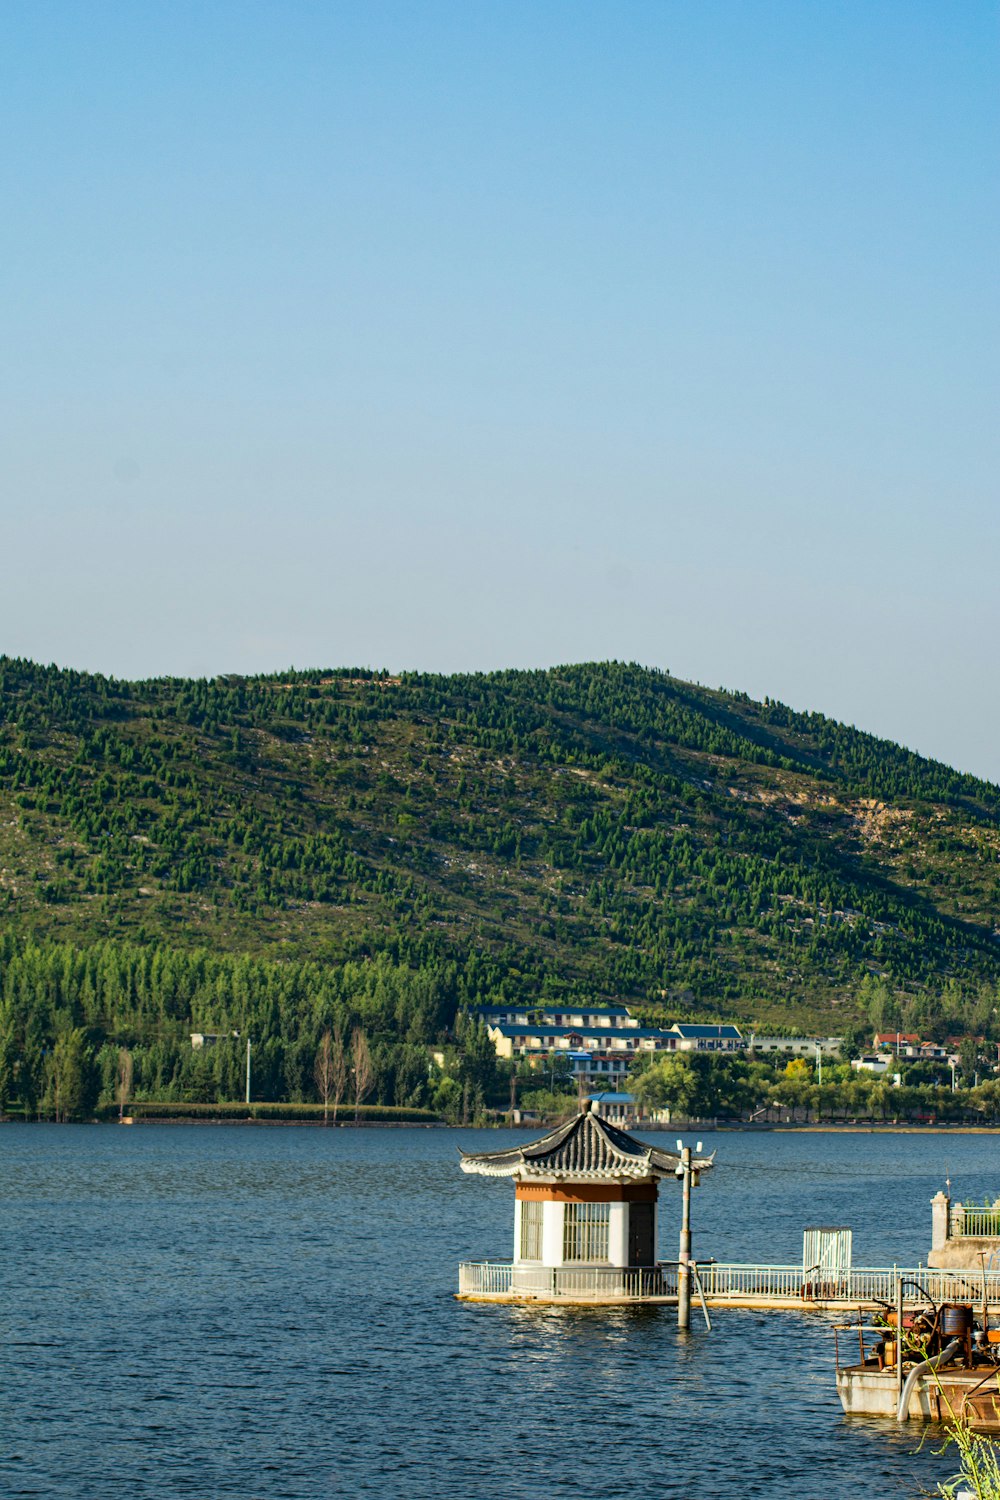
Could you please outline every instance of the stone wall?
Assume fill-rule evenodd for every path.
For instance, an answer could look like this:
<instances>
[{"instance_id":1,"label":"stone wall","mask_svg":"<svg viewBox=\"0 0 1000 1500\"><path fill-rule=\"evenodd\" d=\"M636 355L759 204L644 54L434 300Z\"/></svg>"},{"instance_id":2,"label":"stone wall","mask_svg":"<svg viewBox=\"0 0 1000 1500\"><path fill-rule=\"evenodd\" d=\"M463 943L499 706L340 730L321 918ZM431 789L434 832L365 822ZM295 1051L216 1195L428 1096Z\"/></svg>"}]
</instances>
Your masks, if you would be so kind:
<instances>
[{"instance_id":1,"label":"stone wall","mask_svg":"<svg viewBox=\"0 0 1000 1500\"><path fill-rule=\"evenodd\" d=\"M951 1200L944 1192L940 1192L931 1200L932 1212L932 1246L927 1258L927 1265L932 1268L982 1271L985 1254L987 1270L1000 1270L1000 1237L953 1236L951 1232Z\"/></svg>"}]
</instances>

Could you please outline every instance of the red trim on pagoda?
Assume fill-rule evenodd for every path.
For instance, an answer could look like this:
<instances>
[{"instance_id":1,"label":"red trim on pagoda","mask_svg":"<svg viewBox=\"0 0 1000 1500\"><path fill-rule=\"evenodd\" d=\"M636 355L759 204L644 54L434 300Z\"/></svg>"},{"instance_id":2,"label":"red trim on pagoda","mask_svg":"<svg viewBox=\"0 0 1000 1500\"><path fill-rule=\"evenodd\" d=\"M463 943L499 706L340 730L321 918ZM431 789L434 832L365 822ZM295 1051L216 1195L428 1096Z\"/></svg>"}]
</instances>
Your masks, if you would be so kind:
<instances>
[{"instance_id":1,"label":"red trim on pagoda","mask_svg":"<svg viewBox=\"0 0 1000 1500\"><path fill-rule=\"evenodd\" d=\"M515 1198L524 1201L585 1202L656 1202L658 1185L656 1181L618 1184L597 1183L549 1184L521 1181L515 1183Z\"/></svg>"}]
</instances>

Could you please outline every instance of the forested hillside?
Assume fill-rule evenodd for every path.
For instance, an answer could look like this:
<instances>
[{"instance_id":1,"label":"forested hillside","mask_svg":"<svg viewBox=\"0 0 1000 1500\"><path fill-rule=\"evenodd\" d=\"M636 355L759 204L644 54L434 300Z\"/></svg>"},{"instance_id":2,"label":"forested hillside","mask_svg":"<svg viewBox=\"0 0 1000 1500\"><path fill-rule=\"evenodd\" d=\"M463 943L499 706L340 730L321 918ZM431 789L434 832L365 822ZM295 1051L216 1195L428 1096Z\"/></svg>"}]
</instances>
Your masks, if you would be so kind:
<instances>
[{"instance_id":1,"label":"forested hillside","mask_svg":"<svg viewBox=\"0 0 1000 1500\"><path fill-rule=\"evenodd\" d=\"M684 683L662 673L618 663L472 676L376 675L355 668L289 673L269 678L127 683L0 658L0 912L7 1033L35 1006L42 1037L70 1024L135 1043L144 1025L175 1038L189 1026L233 1019L252 960L294 998L265 1024L289 1046L300 1029L309 1048L322 1011L363 993L375 958L384 984L434 997L377 1022L387 1044L420 1047L444 1033L459 1006L506 997L579 995L644 1005L661 1017L722 1015L767 1026L838 1027L857 1018L860 985L884 1010L932 1022L947 988L949 1013L989 1015L1000 968L995 922L1000 892L1000 789L822 717ZM79 993L87 950L100 942L104 967L212 970L171 996L129 979L122 999ZM230 956L225 984L216 966Z\"/></svg>"}]
</instances>

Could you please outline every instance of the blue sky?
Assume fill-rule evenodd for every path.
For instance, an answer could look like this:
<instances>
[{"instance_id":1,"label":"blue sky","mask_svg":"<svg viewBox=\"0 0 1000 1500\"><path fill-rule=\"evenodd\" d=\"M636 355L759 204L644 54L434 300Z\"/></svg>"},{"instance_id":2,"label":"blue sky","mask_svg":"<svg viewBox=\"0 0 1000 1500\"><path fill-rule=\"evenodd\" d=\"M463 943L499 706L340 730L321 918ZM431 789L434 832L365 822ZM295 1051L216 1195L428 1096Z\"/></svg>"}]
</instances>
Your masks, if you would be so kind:
<instances>
[{"instance_id":1,"label":"blue sky","mask_svg":"<svg viewBox=\"0 0 1000 1500\"><path fill-rule=\"evenodd\" d=\"M1000 506L997 502L997 7L984 3L764 3L706 0L611 3L129 3L10 0L0 16L0 233L4 561L0 650L128 676L361 663L446 670L619 657L823 711L1000 781L1000 700L995 690Z\"/></svg>"}]
</instances>

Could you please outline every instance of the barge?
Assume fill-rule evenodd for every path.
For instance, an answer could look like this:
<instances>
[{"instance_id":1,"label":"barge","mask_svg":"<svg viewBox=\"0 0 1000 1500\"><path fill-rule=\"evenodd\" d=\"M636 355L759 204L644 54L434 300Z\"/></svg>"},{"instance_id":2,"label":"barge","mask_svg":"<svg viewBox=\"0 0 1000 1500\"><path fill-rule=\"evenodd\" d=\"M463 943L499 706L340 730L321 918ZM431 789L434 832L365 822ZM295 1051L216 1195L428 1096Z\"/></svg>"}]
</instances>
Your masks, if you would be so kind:
<instances>
[{"instance_id":1,"label":"barge","mask_svg":"<svg viewBox=\"0 0 1000 1500\"><path fill-rule=\"evenodd\" d=\"M861 1311L856 1323L835 1326L837 1390L845 1415L878 1417L903 1421L963 1423L978 1432L1000 1433L1000 1330L988 1327L988 1314L978 1325L970 1303L930 1303L920 1311L903 1313L901 1292L895 1310L885 1306L867 1323ZM857 1359L849 1358L857 1339Z\"/></svg>"}]
</instances>

